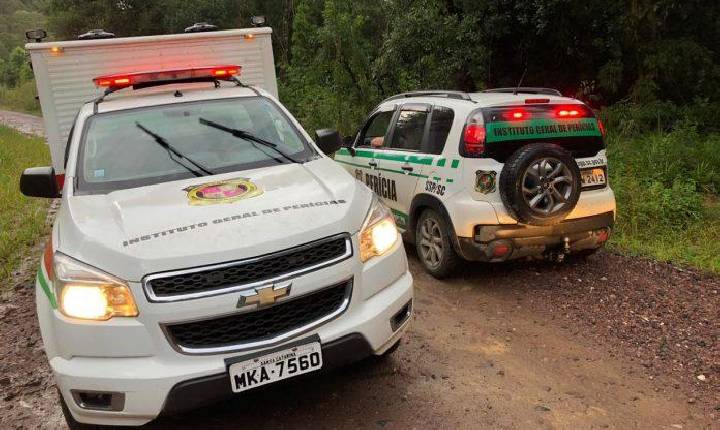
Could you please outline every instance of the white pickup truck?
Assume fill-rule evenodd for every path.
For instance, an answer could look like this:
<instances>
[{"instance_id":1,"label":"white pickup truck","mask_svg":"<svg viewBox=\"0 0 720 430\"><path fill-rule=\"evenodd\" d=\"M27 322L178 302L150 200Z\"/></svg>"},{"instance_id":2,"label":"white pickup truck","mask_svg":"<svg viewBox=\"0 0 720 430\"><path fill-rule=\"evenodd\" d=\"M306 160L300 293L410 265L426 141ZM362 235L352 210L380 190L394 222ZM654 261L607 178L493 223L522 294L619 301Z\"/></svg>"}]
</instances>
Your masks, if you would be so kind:
<instances>
[{"instance_id":1,"label":"white pickup truck","mask_svg":"<svg viewBox=\"0 0 720 430\"><path fill-rule=\"evenodd\" d=\"M26 196L63 199L36 280L37 311L43 340L68 425L74 429L113 425L142 425L163 414L191 409L255 387L373 355L382 356L395 351L412 312L413 287L406 258L391 212L365 187L325 154L339 149L341 139L336 131L320 130L315 142L277 99L269 28L256 28L208 33L28 44L37 81L54 166L26 169L19 187Z\"/></svg>"}]
</instances>

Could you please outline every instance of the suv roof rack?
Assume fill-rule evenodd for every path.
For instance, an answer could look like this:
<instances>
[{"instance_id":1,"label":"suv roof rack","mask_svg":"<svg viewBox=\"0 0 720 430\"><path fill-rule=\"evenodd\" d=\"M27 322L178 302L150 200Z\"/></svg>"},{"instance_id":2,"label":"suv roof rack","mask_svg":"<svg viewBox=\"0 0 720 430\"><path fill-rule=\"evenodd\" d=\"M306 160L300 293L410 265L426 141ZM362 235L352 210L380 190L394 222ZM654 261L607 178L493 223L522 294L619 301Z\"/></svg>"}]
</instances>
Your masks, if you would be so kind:
<instances>
[{"instance_id":1,"label":"suv roof rack","mask_svg":"<svg viewBox=\"0 0 720 430\"><path fill-rule=\"evenodd\" d=\"M465 92L461 91L441 90L420 90L414 91L407 92L390 97L384 100L384 102L394 100L416 97L436 97L449 98L463 100L471 100L470 96Z\"/></svg>"},{"instance_id":2,"label":"suv roof rack","mask_svg":"<svg viewBox=\"0 0 720 430\"><path fill-rule=\"evenodd\" d=\"M480 92L485 93L508 93L512 94L516 92L526 94L536 94L547 95L562 96L561 92L557 89L540 87L508 87L506 88L497 88L487 89Z\"/></svg>"}]
</instances>

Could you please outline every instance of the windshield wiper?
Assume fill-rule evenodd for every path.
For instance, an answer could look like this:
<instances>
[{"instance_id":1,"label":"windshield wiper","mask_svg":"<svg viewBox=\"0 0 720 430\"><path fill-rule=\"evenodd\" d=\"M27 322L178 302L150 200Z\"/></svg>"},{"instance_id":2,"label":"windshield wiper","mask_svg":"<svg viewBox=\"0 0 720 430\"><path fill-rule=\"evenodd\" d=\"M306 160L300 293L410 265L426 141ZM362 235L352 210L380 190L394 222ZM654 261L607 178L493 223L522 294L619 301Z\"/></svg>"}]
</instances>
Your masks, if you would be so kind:
<instances>
[{"instance_id":1,"label":"windshield wiper","mask_svg":"<svg viewBox=\"0 0 720 430\"><path fill-rule=\"evenodd\" d=\"M200 124L228 133L237 138L242 139L259 144L272 149L284 158L292 162L301 164L301 162L291 157L287 154L279 149L277 144L258 137L244 130L229 128L214 121L203 118L199 118L198 120Z\"/></svg>"},{"instance_id":2,"label":"windshield wiper","mask_svg":"<svg viewBox=\"0 0 720 430\"><path fill-rule=\"evenodd\" d=\"M137 121L135 126L153 138L155 142L168 151L169 156L172 160L192 173L196 176L200 176L213 175L214 173L199 163L186 156L169 143L166 139L146 128ZM176 157L185 160L201 171L201 173L189 167L174 157Z\"/></svg>"}]
</instances>

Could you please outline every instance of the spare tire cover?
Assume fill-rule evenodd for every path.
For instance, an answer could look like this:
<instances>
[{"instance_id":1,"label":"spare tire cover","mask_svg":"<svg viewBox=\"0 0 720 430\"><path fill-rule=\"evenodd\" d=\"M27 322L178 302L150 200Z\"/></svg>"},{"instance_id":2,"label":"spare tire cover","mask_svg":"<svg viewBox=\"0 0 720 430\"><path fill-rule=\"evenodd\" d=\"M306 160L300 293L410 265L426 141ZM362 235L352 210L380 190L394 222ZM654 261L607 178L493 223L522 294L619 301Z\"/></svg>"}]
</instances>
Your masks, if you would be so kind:
<instances>
[{"instance_id":1,"label":"spare tire cover","mask_svg":"<svg viewBox=\"0 0 720 430\"><path fill-rule=\"evenodd\" d=\"M507 160L500 176L500 192L502 200L512 217L522 223L541 226L556 224L564 219L575 207L579 199L581 188L581 179L579 167L571 154L556 144L538 143L521 147Z\"/></svg>"}]
</instances>

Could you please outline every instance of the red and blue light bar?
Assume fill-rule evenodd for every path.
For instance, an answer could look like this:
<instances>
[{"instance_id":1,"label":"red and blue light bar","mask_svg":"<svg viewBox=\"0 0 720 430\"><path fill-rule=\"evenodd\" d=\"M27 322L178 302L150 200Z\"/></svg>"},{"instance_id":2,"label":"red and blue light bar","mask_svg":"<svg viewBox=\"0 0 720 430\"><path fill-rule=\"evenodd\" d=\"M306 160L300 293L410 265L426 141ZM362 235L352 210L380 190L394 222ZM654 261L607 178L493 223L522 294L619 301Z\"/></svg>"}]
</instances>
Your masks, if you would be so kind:
<instances>
[{"instance_id":1,"label":"red and blue light bar","mask_svg":"<svg viewBox=\"0 0 720 430\"><path fill-rule=\"evenodd\" d=\"M241 66L235 65L225 65L221 66L212 66L154 71L117 74L100 76L92 79L96 86L105 88L118 89L139 85L145 85L157 82L187 81L208 79L229 80L240 74Z\"/></svg>"}]
</instances>

